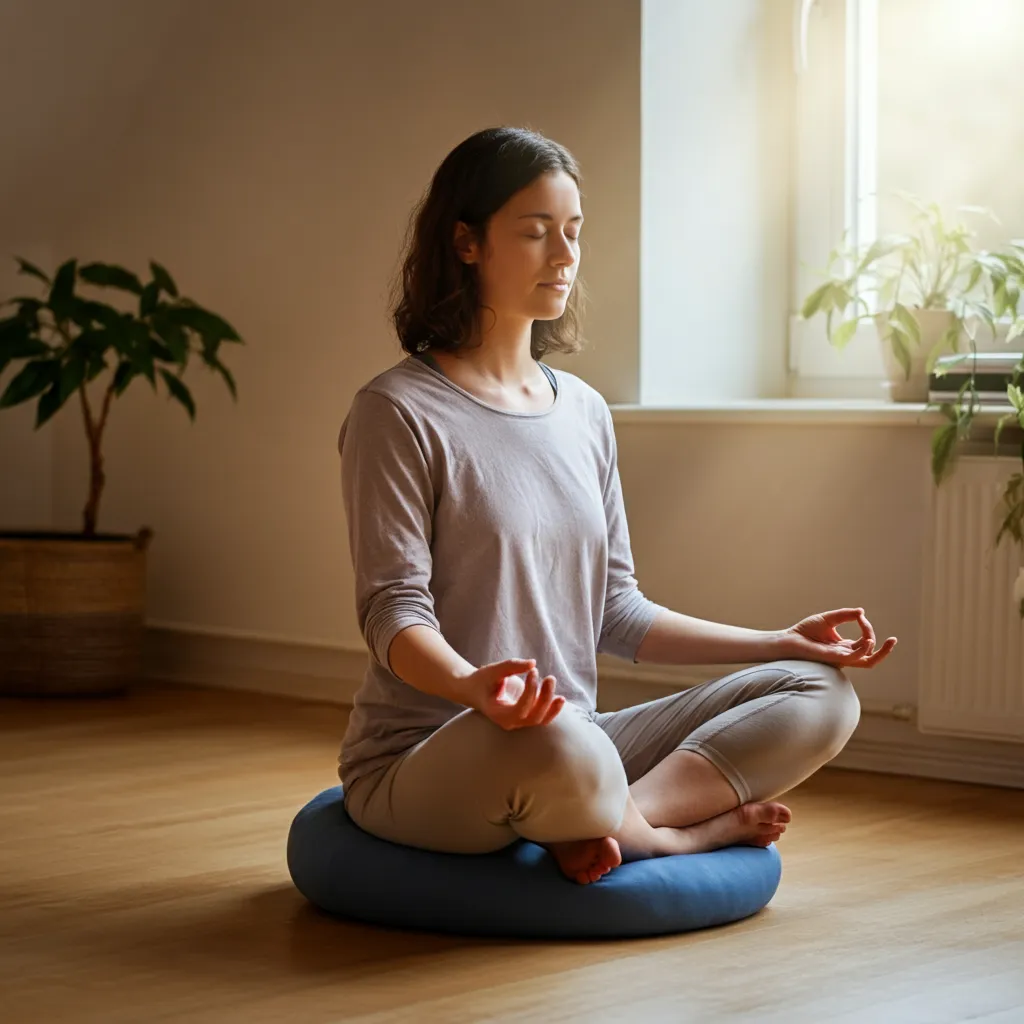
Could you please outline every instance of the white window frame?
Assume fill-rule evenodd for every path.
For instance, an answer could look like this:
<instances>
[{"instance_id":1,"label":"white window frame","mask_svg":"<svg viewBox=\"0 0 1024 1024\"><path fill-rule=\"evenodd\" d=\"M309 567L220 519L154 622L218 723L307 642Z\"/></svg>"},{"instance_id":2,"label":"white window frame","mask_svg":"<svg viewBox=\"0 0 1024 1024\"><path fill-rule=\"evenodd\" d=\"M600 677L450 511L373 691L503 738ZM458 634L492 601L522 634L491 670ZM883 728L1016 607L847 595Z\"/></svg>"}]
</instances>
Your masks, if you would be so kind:
<instances>
[{"instance_id":1,"label":"white window frame","mask_svg":"<svg viewBox=\"0 0 1024 1024\"><path fill-rule=\"evenodd\" d=\"M814 379L823 382L819 392L836 394L836 377L848 381L847 397L881 397L885 371L874 321L862 320L852 340L840 352L828 341L824 314L804 321L798 315L804 300L822 281L829 254L848 230L848 242L864 246L874 240L877 230L876 182L877 178L877 0L794 0L794 60L796 75L793 290L789 328L788 367L792 377L801 379L801 394L815 394Z\"/></svg>"}]
</instances>

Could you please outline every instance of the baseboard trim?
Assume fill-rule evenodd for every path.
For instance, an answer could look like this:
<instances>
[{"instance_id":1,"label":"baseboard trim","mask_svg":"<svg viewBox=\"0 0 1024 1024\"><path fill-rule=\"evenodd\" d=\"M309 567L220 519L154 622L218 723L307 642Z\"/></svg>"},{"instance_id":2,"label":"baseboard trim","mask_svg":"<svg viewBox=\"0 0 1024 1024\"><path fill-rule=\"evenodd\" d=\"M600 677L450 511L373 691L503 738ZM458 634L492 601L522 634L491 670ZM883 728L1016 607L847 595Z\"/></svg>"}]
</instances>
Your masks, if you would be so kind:
<instances>
[{"instance_id":1,"label":"baseboard trim","mask_svg":"<svg viewBox=\"0 0 1024 1024\"><path fill-rule=\"evenodd\" d=\"M144 671L147 680L276 695L311 702L350 705L361 682L367 660L366 651L274 639L258 639L194 631L184 628L149 625L146 629Z\"/></svg>"},{"instance_id":2,"label":"baseboard trim","mask_svg":"<svg viewBox=\"0 0 1024 1024\"><path fill-rule=\"evenodd\" d=\"M150 624L146 630L145 673L148 680L275 695L311 702L350 705L361 682L368 658L364 649L218 634L211 631ZM1024 789L1024 745L940 736L918 732L905 705L862 703L864 712L856 733L830 767L853 769ZM633 665L602 655L598 657L600 709L614 710L651 700L718 676L743 666L690 666L677 670L664 666Z\"/></svg>"}]
</instances>

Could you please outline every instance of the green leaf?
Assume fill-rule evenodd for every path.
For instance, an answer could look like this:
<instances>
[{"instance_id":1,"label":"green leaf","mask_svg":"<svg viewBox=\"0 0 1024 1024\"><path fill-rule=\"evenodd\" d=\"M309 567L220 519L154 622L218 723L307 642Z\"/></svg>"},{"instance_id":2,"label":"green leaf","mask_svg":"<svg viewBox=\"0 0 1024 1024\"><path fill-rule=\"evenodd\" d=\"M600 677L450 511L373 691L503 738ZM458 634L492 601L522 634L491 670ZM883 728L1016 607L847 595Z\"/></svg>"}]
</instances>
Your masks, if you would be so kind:
<instances>
[{"instance_id":1,"label":"green leaf","mask_svg":"<svg viewBox=\"0 0 1024 1024\"><path fill-rule=\"evenodd\" d=\"M900 325L904 328L912 343L916 346L920 344L920 328L916 319L907 307L900 303L896 303L893 308L892 317Z\"/></svg>"},{"instance_id":2,"label":"green leaf","mask_svg":"<svg viewBox=\"0 0 1024 1024\"><path fill-rule=\"evenodd\" d=\"M49 277L41 270L36 266L28 261L16 256L15 258L19 265L19 274L28 274L36 277L48 285L51 283Z\"/></svg>"},{"instance_id":3,"label":"green leaf","mask_svg":"<svg viewBox=\"0 0 1024 1024\"><path fill-rule=\"evenodd\" d=\"M179 401L187 410L191 420L195 420L195 405L191 395L188 389L179 378L169 373L168 371L161 369L160 373L164 380L172 397Z\"/></svg>"},{"instance_id":4,"label":"green leaf","mask_svg":"<svg viewBox=\"0 0 1024 1024\"><path fill-rule=\"evenodd\" d=\"M124 361L119 364L115 373L113 384L114 393L118 398L125 391L131 382L139 373L130 362Z\"/></svg>"},{"instance_id":5,"label":"green leaf","mask_svg":"<svg viewBox=\"0 0 1024 1024\"><path fill-rule=\"evenodd\" d=\"M0 320L0 353L4 352L7 347L23 343L33 336L31 327L27 320L19 315L15 315Z\"/></svg>"},{"instance_id":6,"label":"green leaf","mask_svg":"<svg viewBox=\"0 0 1024 1024\"><path fill-rule=\"evenodd\" d=\"M941 343L946 351L953 353L959 353L959 342L962 331L962 324L958 321L949 327L942 337Z\"/></svg>"},{"instance_id":7,"label":"green leaf","mask_svg":"<svg viewBox=\"0 0 1024 1024\"><path fill-rule=\"evenodd\" d=\"M37 320L39 311L45 307L45 303L41 300L33 297L21 296L17 296L4 300L0 305L0 307L13 304L17 304L19 308L17 314L26 319L33 320Z\"/></svg>"},{"instance_id":8,"label":"green leaf","mask_svg":"<svg viewBox=\"0 0 1024 1024\"><path fill-rule=\"evenodd\" d=\"M172 354L173 360L183 366L187 365L189 350L189 340L187 332L182 326L167 319L162 312L153 317L153 329L166 345Z\"/></svg>"},{"instance_id":9,"label":"green leaf","mask_svg":"<svg viewBox=\"0 0 1024 1024\"><path fill-rule=\"evenodd\" d=\"M48 299L47 303L55 319L59 322L67 319L75 307L74 289L76 272L76 259L70 259L61 265L56 274Z\"/></svg>"},{"instance_id":10,"label":"green leaf","mask_svg":"<svg viewBox=\"0 0 1024 1024\"><path fill-rule=\"evenodd\" d=\"M113 287L133 293L137 295L142 295L143 287L138 277L133 273L118 265L95 262L82 267L79 272L79 276L84 280L92 284L107 287Z\"/></svg>"},{"instance_id":11,"label":"green leaf","mask_svg":"<svg viewBox=\"0 0 1024 1024\"><path fill-rule=\"evenodd\" d=\"M154 280L144 287L139 300L139 317L146 317L153 313L157 307L159 295L159 287Z\"/></svg>"},{"instance_id":12,"label":"green leaf","mask_svg":"<svg viewBox=\"0 0 1024 1024\"><path fill-rule=\"evenodd\" d=\"M93 323L108 327L120 324L124 315L114 307L102 302L86 299L78 299L71 314L71 319L80 327L84 329L92 328Z\"/></svg>"},{"instance_id":13,"label":"green leaf","mask_svg":"<svg viewBox=\"0 0 1024 1024\"><path fill-rule=\"evenodd\" d=\"M59 378L41 397L38 405L35 427L39 428L53 416L77 390L83 383L86 372L86 362L84 358L76 357L68 360L60 370Z\"/></svg>"},{"instance_id":14,"label":"green leaf","mask_svg":"<svg viewBox=\"0 0 1024 1024\"><path fill-rule=\"evenodd\" d=\"M995 317L1001 317L1008 305L1008 299L1006 289L1005 280L998 280L993 290L993 299L992 297L993 312Z\"/></svg>"},{"instance_id":15,"label":"green leaf","mask_svg":"<svg viewBox=\"0 0 1024 1024\"><path fill-rule=\"evenodd\" d=\"M105 328L90 327L79 334L74 340L68 351L78 353L83 360L91 360L95 362L97 358L102 359L102 355L111 345L111 336L109 331Z\"/></svg>"},{"instance_id":16,"label":"green leaf","mask_svg":"<svg viewBox=\"0 0 1024 1024\"><path fill-rule=\"evenodd\" d=\"M88 370L86 379L89 383L108 369L106 360L101 352L90 352L87 357L87 362Z\"/></svg>"},{"instance_id":17,"label":"green leaf","mask_svg":"<svg viewBox=\"0 0 1024 1024\"><path fill-rule=\"evenodd\" d=\"M149 380L152 386L156 391L156 381L154 363L154 356L150 346L151 339L148 324L135 320L126 323L125 328L130 340L129 358L137 370Z\"/></svg>"},{"instance_id":18,"label":"green leaf","mask_svg":"<svg viewBox=\"0 0 1024 1024\"><path fill-rule=\"evenodd\" d=\"M174 357L174 353L161 341L154 338L150 340L150 346L154 359L173 364L178 363Z\"/></svg>"},{"instance_id":19,"label":"green leaf","mask_svg":"<svg viewBox=\"0 0 1024 1024\"><path fill-rule=\"evenodd\" d=\"M68 360L61 369L59 384L59 395L61 405L83 384L86 373L86 359L82 356L77 356Z\"/></svg>"},{"instance_id":20,"label":"green leaf","mask_svg":"<svg viewBox=\"0 0 1024 1024\"><path fill-rule=\"evenodd\" d=\"M149 265L153 276L153 280L157 287L173 297L178 297L178 290L174 281L171 276L163 266L151 260Z\"/></svg>"},{"instance_id":21,"label":"green leaf","mask_svg":"<svg viewBox=\"0 0 1024 1024\"><path fill-rule=\"evenodd\" d=\"M43 393L37 406L35 425L37 430L43 425L59 410L63 403L59 393L59 385L54 384Z\"/></svg>"},{"instance_id":22,"label":"green leaf","mask_svg":"<svg viewBox=\"0 0 1024 1024\"><path fill-rule=\"evenodd\" d=\"M801 310L800 317L807 320L820 310L823 301L825 297L830 291L832 286L832 282L828 281L813 291L806 300Z\"/></svg>"},{"instance_id":23,"label":"green leaf","mask_svg":"<svg viewBox=\"0 0 1024 1024\"><path fill-rule=\"evenodd\" d=\"M841 351L855 335L859 324L859 318L855 318L844 322L834 331L831 340L834 347Z\"/></svg>"},{"instance_id":24,"label":"green leaf","mask_svg":"<svg viewBox=\"0 0 1024 1024\"><path fill-rule=\"evenodd\" d=\"M904 370L905 379L909 380L911 372L911 356L902 337L899 329L895 329L891 335L891 342L894 354Z\"/></svg>"},{"instance_id":25,"label":"green leaf","mask_svg":"<svg viewBox=\"0 0 1024 1024\"><path fill-rule=\"evenodd\" d=\"M237 401L237 389L235 381L231 373L214 354L208 354L204 353L203 358L205 363L221 375L225 382L233 398Z\"/></svg>"},{"instance_id":26,"label":"green leaf","mask_svg":"<svg viewBox=\"0 0 1024 1024\"><path fill-rule=\"evenodd\" d=\"M107 326L104 331L108 346L113 348L120 357L134 362L136 355L136 345L137 341L133 326L136 321L129 315L119 315L117 321Z\"/></svg>"},{"instance_id":27,"label":"green leaf","mask_svg":"<svg viewBox=\"0 0 1024 1024\"><path fill-rule=\"evenodd\" d=\"M0 399L0 408L12 407L35 397L59 380L59 361L51 359L31 361L12 379Z\"/></svg>"},{"instance_id":28,"label":"green leaf","mask_svg":"<svg viewBox=\"0 0 1024 1024\"><path fill-rule=\"evenodd\" d=\"M906 238L902 236L894 236L892 237L876 239L870 246L857 266L854 276L859 276L873 263L899 249L906 244Z\"/></svg>"},{"instance_id":29,"label":"green leaf","mask_svg":"<svg viewBox=\"0 0 1024 1024\"><path fill-rule=\"evenodd\" d=\"M1004 414L997 422L994 434L994 446L998 448L1001 433L1006 425L1011 422L1016 424L1019 418L1017 414Z\"/></svg>"},{"instance_id":30,"label":"green leaf","mask_svg":"<svg viewBox=\"0 0 1024 1024\"><path fill-rule=\"evenodd\" d=\"M958 437L956 424L950 424L938 428L933 434L931 441L932 457L932 475L937 486L941 482L949 467Z\"/></svg>"},{"instance_id":31,"label":"green leaf","mask_svg":"<svg viewBox=\"0 0 1024 1024\"><path fill-rule=\"evenodd\" d=\"M211 345L221 340L234 341L241 340L234 328L225 320L217 315L195 304L185 304L166 308L165 316L172 322L195 331L203 337L204 341Z\"/></svg>"},{"instance_id":32,"label":"green leaf","mask_svg":"<svg viewBox=\"0 0 1024 1024\"><path fill-rule=\"evenodd\" d=\"M30 325L19 316L0 321L0 374L14 359L29 359L51 355L54 351L52 347L34 335Z\"/></svg>"}]
</instances>

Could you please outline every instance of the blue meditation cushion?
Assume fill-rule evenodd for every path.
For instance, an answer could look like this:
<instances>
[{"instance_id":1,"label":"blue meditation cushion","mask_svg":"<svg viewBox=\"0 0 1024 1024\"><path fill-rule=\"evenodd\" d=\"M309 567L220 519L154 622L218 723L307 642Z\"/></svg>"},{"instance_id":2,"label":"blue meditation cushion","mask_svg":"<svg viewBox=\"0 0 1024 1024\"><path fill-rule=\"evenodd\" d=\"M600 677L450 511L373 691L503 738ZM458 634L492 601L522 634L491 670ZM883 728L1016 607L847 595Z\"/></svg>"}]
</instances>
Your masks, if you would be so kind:
<instances>
[{"instance_id":1,"label":"blue meditation cushion","mask_svg":"<svg viewBox=\"0 0 1024 1024\"><path fill-rule=\"evenodd\" d=\"M582 885L563 877L553 857L539 845L522 839L495 853L470 855L432 852L383 840L360 829L345 811L341 785L323 791L298 812L289 831L286 859L293 882L306 899L327 912L376 925L462 934L530 938L617 938L681 932L737 921L761 910L775 894L781 877L781 858L774 847L735 846L700 854L661 857L622 864L594 883Z\"/></svg>"}]
</instances>

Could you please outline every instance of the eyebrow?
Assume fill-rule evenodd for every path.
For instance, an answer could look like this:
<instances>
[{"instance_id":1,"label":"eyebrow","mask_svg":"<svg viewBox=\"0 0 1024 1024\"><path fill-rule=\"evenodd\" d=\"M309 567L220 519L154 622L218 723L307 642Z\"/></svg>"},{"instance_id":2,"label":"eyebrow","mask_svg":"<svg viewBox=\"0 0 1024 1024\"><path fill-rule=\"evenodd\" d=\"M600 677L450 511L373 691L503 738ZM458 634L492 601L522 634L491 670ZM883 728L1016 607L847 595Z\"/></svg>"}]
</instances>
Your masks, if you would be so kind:
<instances>
[{"instance_id":1,"label":"eyebrow","mask_svg":"<svg viewBox=\"0 0 1024 1024\"><path fill-rule=\"evenodd\" d=\"M521 215L518 219L532 218L550 221L555 219L550 213L539 212L538 212ZM578 215L570 218L570 222L578 221L582 222L584 219L583 215Z\"/></svg>"}]
</instances>

